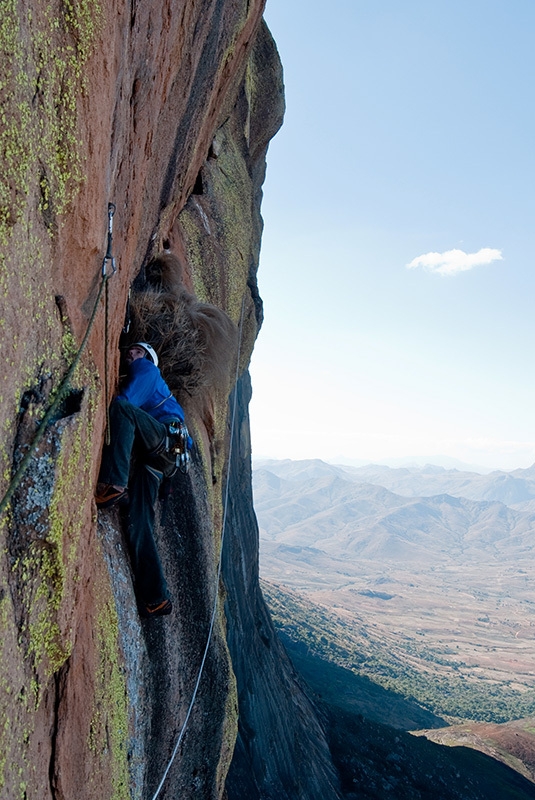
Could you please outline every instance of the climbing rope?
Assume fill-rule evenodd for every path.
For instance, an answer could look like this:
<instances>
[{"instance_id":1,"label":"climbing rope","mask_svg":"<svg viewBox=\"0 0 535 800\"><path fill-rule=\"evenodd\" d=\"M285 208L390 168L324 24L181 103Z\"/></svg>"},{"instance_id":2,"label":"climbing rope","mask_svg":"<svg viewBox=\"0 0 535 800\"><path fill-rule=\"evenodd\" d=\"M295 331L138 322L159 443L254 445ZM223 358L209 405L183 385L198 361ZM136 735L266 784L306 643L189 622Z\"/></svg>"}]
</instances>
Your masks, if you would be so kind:
<instances>
[{"instance_id":1,"label":"climbing rope","mask_svg":"<svg viewBox=\"0 0 535 800\"><path fill-rule=\"evenodd\" d=\"M201 680L212 637L218 605L219 587L222 565L222 554L225 535L230 481L230 471L232 452L232 446L236 414L238 389L237 385L239 374L239 367L240 363L245 295L244 293L242 304L240 318L237 356L234 394L231 417L229 451L227 463L227 476L223 507L222 529L214 601L211 617L207 640L191 700L175 746L162 778L152 800L157 800L185 734L190 717L195 703Z\"/></svg>"},{"instance_id":2,"label":"climbing rope","mask_svg":"<svg viewBox=\"0 0 535 800\"><path fill-rule=\"evenodd\" d=\"M96 316L100 300L103 292L107 287L109 276L115 273L115 261L111 255L111 240L112 218L116 207L110 203L108 207L108 248L102 268L101 281L90 319L86 331L79 349L67 372L61 382L52 403L40 422L37 432L25 455L12 478L7 490L0 502L0 517L4 514L14 493L20 484L29 465L34 452L45 434L48 425L68 391L73 375L80 361L83 352L87 344ZM107 264L111 259L112 273L108 273Z\"/></svg>"}]
</instances>

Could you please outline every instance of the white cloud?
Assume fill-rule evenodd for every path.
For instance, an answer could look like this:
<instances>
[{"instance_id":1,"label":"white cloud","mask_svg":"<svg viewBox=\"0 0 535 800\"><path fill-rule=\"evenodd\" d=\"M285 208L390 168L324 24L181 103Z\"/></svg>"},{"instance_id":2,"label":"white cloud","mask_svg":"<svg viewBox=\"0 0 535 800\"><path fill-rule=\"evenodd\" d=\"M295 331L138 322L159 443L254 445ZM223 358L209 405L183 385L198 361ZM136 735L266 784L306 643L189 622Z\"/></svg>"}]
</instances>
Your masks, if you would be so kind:
<instances>
[{"instance_id":1,"label":"white cloud","mask_svg":"<svg viewBox=\"0 0 535 800\"><path fill-rule=\"evenodd\" d=\"M432 252L419 256L406 265L408 269L412 269L422 267L428 271L442 275L454 275L460 272L471 270L475 267L489 264L497 260L502 260L502 253L499 249L483 248L475 253L465 253L464 251L457 249L450 250L443 253Z\"/></svg>"}]
</instances>

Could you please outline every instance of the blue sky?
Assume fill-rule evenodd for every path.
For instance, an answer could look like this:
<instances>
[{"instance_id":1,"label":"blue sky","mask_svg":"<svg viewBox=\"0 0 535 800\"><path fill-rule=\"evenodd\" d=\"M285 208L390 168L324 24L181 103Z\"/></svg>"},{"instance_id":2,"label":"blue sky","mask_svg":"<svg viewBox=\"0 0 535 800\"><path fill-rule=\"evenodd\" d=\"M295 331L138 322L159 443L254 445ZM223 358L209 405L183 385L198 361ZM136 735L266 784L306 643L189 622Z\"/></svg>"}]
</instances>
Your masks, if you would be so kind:
<instances>
[{"instance_id":1,"label":"blue sky","mask_svg":"<svg viewBox=\"0 0 535 800\"><path fill-rule=\"evenodd\" d=\"M535 383L532 354L535 340L535 291L534 260L535 180L533 87L535 76L535 3L531 0L424 0L333 0L328 6L315 0L268 0L266 16L284 64L287 105L285 124L270 146L262 212L265 223L259 277L266 318L252 359L253 397L251 412L254 457L376 461L446 456L490 468L526 467L535 462Z\"/></svg>"}]
</instances>

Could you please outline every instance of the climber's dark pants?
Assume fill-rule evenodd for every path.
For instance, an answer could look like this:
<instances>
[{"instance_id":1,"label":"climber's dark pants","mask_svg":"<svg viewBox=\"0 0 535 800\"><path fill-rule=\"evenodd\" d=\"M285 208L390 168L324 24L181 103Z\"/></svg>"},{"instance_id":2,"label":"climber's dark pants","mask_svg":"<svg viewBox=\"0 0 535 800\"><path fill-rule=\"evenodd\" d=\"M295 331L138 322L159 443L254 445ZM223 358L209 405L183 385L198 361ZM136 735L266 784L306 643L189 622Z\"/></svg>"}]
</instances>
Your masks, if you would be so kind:
<instances>
[{"instance_id":1,"label":"climber's dark pants","mask_svg":"<svg viewBox=\"0 0 535 800\"><path fill-rule=\"evenodd\" d=\"M130 499L127 539L137 595L144 604L156 603L168 598L168 590L154 538L155 506L162 477L171 475L175 468L174 458L165 452L166 427L146 412L124 400L117 399L110 405L110 445L104 445L98 482L120 486L128 486ZM129 477L132 454L136 457L130 481Z\"/></svg>"}]
</instances>

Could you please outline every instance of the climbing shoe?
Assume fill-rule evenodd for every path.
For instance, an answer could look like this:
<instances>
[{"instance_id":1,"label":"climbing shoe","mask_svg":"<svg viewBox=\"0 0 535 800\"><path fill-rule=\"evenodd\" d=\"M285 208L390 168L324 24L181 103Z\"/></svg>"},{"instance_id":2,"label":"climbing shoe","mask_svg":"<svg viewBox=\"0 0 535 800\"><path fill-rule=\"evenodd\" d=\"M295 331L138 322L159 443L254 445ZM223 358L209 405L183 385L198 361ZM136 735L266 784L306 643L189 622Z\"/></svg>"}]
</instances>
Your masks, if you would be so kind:
<instances>
[{"instance_id":1,"label":"climbing shoe","mask_svg":"<svg viewBox=\"0 0 535 800\"><path fill-rule=\"evenodd\" d=\"M104 509L119 505L125 505L128 501L128 496L127 489L118 489L112 485L104 485L97 488L97 492L95 496L95 501L98 509Z\"/></svg>"},{"instance_id":2,"label":"climbing shoe","mask_svg":"<svg viewBox=\"0 0 535 800\"><path fill-rule=\"evenodd\" d=\"M145 606L140 608L140 615L145 618L149 618L168 615L172 612L172 602L168 599L166 599L157 603L147 604Z\"/></svg>"}]
</instances>

